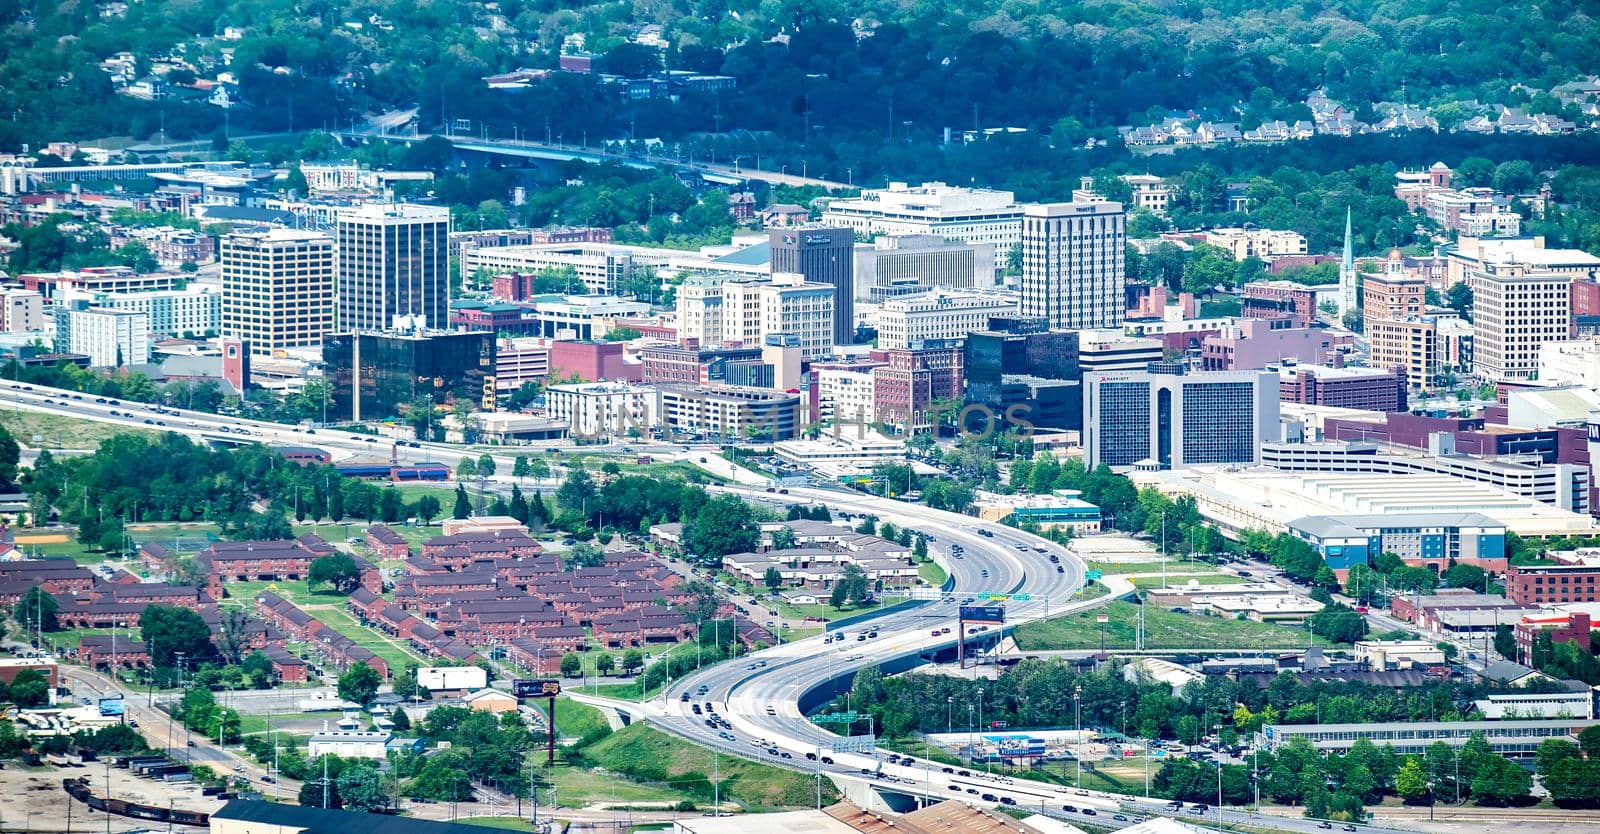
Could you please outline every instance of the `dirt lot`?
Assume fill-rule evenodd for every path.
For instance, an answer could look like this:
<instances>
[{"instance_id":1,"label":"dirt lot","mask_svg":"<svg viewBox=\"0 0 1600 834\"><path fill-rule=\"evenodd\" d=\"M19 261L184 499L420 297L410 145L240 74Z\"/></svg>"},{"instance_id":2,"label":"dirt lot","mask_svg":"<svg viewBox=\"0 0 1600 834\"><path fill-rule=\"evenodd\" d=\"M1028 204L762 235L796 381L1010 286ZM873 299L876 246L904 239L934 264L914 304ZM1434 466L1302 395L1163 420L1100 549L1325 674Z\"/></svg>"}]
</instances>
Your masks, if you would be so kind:
<instances>
[{"instance_id":1,"label":"dirt lot","mask_svg":"<svg viewBox=\"0 0 1600 834\"><path fill-rule=\"evenodd\" d=\"M68 832L68 805L71 805L71 831L86 832L106 831L106 814L91 811L82 803L70 800L61 787L63 778L90 777L91 792L98 796L106 791L108 770L103 764L88 763L80 768L28 767L12 764L0 771L0 796L4 797L1 825L7 831ZM110 794L115 798L159 806L164 805L182 809L209 812L221 807L222 802L201 795L199 786L184 784L164 784L133 776L129 771L110 767ZM110 831L124 832L155 827L150 821L112 815ZM174 826L174 834L203 831L197 828Z\"/></svg>"}]
</instances>

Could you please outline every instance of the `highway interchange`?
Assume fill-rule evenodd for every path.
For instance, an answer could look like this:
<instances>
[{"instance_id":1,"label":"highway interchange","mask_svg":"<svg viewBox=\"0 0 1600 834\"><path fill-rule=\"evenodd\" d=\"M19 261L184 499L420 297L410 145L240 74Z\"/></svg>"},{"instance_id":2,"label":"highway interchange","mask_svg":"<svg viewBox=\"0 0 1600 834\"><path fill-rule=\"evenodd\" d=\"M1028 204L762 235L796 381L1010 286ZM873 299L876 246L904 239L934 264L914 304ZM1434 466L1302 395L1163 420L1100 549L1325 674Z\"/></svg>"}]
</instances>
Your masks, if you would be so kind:
<instances>
[{"instance_id":1,"label":"highway interchange","mask_svg":"<svg viewBox=\"0 0 1600 834\"><path fill-rule=\"evenodd\" d=\"M794 488L783 494L736 486L717 488L763 500L826 504L834 514L871 515L932 537L932 551L952 578L949 592L922 606L888 613L861 626L845 628L843 641L834 646L819 636L777 646L700 671L673 684L661 697L643 704L610 704L704 747L842 781L860 782L885 792L936 801L949 798L986 806L1011 805L1115 829L1166 809L1165 801L1085 791L903 757L891 764L884 753L833 752L838 736L808 721L800 706L804 694L862 668L926 655L953 646L957 633L956 608L965 600L987 594L1008 594L1005 628L1103 604L1112 598L1075 599L1084 584L1086 565L1072 550L1002 525L980 525L970 517L842 490ZM161 407L0 380L0 407L57 414L142 429L171 430L202 440L317 446L340 458L390 456L393 440L331 429L312 430L261 421ZM1319 822L1214 808L1199 820L1309 833L1319 830ZM465 457L477 457L480 450L439 443L407 443L400 455L415 461L435 461L451 465ZM712 703L728 728L710 726L691 707ZM634 443L636 448L682 458L681 447ZM1400 829L1361 825L1357 830L1382 834ZM500 459L499 472L510 472L510 459ZM961 558L951 558L952 544L965 550ZM874 639L856 640L862 631L878 633ZM980 638L993 639L995 626Z\"/></svg>"}]
</instances>

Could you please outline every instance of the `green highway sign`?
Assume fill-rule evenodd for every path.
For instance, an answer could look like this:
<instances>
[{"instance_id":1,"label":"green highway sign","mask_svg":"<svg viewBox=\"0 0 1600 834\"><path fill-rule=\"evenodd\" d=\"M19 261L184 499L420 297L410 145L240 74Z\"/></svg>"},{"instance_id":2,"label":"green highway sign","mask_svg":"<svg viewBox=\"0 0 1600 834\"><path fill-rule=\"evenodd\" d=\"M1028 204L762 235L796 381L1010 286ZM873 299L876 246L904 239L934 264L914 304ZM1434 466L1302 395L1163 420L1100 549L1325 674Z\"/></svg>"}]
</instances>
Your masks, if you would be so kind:
<instances>
[{"instance_id":1,"label":"green highway sign","mask_svg":"<svg viewBox=\"0 0 1600 834\"><path fill-rule=\"evenodd\" d=\"M1093 581L1100 580L1103 575L1102 569L1090 569L1086 571L1085 576L1086 580Z\"/></svg>"},{"instance_id":2,"label":"green highway sign","mask_svg":"<svg viewBox=\"0 0 1600 834\"><path fill-rule=\"evenodd\" d=\"M814 716L811 720L815 723L821 724L834 723L853 723L859 719L859 714L856 712L843 712Z\"/></svg>"}]
</instances>

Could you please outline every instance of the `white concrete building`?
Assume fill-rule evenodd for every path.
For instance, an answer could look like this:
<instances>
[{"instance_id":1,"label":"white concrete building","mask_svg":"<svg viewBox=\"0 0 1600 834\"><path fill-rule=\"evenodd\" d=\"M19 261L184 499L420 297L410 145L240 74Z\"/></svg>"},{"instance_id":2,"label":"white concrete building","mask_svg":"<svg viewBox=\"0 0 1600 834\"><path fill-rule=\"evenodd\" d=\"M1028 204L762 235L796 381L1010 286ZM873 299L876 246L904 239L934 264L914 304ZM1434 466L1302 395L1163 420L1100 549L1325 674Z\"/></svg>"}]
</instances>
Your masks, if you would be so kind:
<instances>
[{"instance_id":1,"label":"white concrete building","mask_svg":"<svg viewBox=\"0 0 1600 834\"><path fill-rule=\"evenodd\" d=\"M697 273L687 276L678 287L675 302L679 340L696 340L705 345L721 345L724 331L722 286L729 276L717 273Z\"/></svg>"},{"instance_id":2,"label":"white concrete building","mask_svg":"<svg viewBox=\"0 0 1600 834\"><path fill-rule=\"evenodd\" d=\"M609 331L610 319L648 316L650 304L614 296L596 295L574 295L542 298L534 302L535 318L538 323L539 335L549 338L571 338L581 340L597 339Z\"/></svg>"},{"instance_id":3,"label":"white concrete building","mask_svg":"<svg viewBox=\"0 0 1600 834\"><path fill-rule=\"evenodd\" d=\"M427 182L434 180L433 172L426 171L403 171L375 170L354 164L300 164L300 170L306 180L309 191L314 194L322 193L359 191L370 192L381 191L390 187L396 182L406 181Z\"/></svg>"},{"instance_id":4,"label":"white concrete building","mask_svg":"<svg viewBox=\"0 0 1600 834\"><path fill-rule=\"evenodd\" d=\"M162 336L181 337L202 337L217 334L221 327L223 294L217 287L204 285L192 285L180 290L162 290L143 292L111 292L91 296L73 292L63 292L58 300L65 301L82 300L101 308L141 313L148 317L149 333Z\"/></svg>"},{"instance_id":5,"label":"white concrete building","mask_svg":"<svg viewBox=\"0 0 1600 834\"><path fill-rule=\"evenodd\" d=\"M1265 260L1288 255L1306 254L1309 250L1305 236L1292 231L1264 229L1250 229L1233 227L1212 229L1203 234L1204 243L1226 249L1236 261L1243 261L1250 256Z\"/></svg>"},{"instance_id":6,"label":"white concrete building","mask_svg":"<svg viewBox=\"0 0 1600 834\"><path fill-rule=\"evenodd\" d=\"M324 730L311 736L307 746L307 755L313 758L329 754L345 758L354 758L386 760L389 742L393 739L392 733L379 731L372 732L339 730L333 731Z\"/></svg>"},{"instance_id":7,"label":"white concrete building","mask_svg":"<svg viewBox=\"0 0 1600 834\"><path fill-rule=\"evenodd\" d=\"M450 273L448 238L451 221L449 207L412 204L369 202L339 212L336 230L337 250L335 293L336 325L342 331L416 330L447 327L449 319Z\"/></svg>"},{"instance_id":8,"label":"white concrete building","mask_svg":"<svg viewBox=\"0 0 1600 834\"><path fill-rule=\"evenodd\" d=\"M1528 380L1538 371L1541 344L1568 339L1571 319L1570 298L1572 276L1565 274L1536 271L1520 264L1508 264L1470 273L1467 279L1474 292L1473 371L1491 381Z\"/></svg>"},{"instance_id":9,"label":"white concrete building","mask_svg":"<svg viewBox=\"0 0 1600 834\"><path fill-rule=\"evenodd\" d=\"M1600 338L1577 339L1579 340L1545 342L1538 347L1538 379L1541 383L1555 385L1573 384L1600 390Z\"/></svg>"},{"instance_id":10,"label":"white concrete building","mask_svg":"<svg viewBox=\"0 0 1600 834\"><path fill-rule=\"evenodd\" d=\"M780 273L764 278L728 273L702 273L688 277L680 287L676 304L680 339L697 339L706 346L737 344L749 346L761 345L768 335L784 334L794 337L803 357L808 360L830 354L833 350L835 292L831 285L806 281L798 274Z\"/></svg>"},{"instance_id":11,"label":"white concrete building","mask_svg":"<svg viewBox=\"0 0 1600 834\"><path fill-rule=\"evenodd\" d=\"M631 428L644 433L660 424L662 412L661 393L658 388L617 382L588 383L551 386L546 392L546 416L555 421L567 423L572 437L600 437L627 436Z\"/></svg>"},{"instance_id":12,"label":"white concrete building","mask_svg":"<svg viewBox=\"0 0 1600 834\"><path fill-rule=\"evenodd\" d=\"M1199 464L1259 464L1263 440L1274 438L1279 429L1279 383L1276 371L1220 371L1185 373L1120 372L1084 374L1083 444L1089 469L1103 463L1113 467L1176 469Z\"/></svg>"},{"instance_id":13,"label":"white concrete building","mask_svg":"<svg viewBox=\"0 0 1600 834\"><path fill-rule=\"evenodd\" d=\"M463 253L461 257L462 275L473 275L481 269L497 275L510 272L534 274L550 269L571 268L590 294L601 295L616 292L635 266L633 255L624 249L613 245L582 243L477 248Z\"/></svg>"},{"instance_id":14,"label":"white concrete building","mask_svg":"<svg viewBox=\"0 0 1600 834\"><path fill-rule=\"evenodd\" d=\"M42 332L46 327L42 295L34 290L10 289L3 292L3 308L0 308L1 328L8 333L18 334Z\"/></svg>"},{"instance_id":15,"label":"white concrete building","mask_svg":"<svg viewBox=\"0 0 1600 834\"><path fill-rule=\"evenodd\" d=\"M333 327L335 280L335 242L331 237L317 232L295 229L272 229L264 232L231 234L223 237L219 256L223 289L221 326L223 335L247 340L253 353L268 354L286 348L319 346Z\"/></svg>"},{"instance_id":16,"label":"white concrete building","mask_svg":"<svg viewBox=\"0 0 1600 834\"><path fill-rule=\"evenodd\" d=\"M873 370L882 366L878 363L863 363L852 365L827 364L813 367L817 391L816 414L820 422L837 418L846 425L875 422Z\"/></svg>"},{"instance_id":17,"label":"white concrete building","mask_svg":"<svg viewBox=\"0 0 1600 834\"><path fill-rule=\"evenodd\" d=\"M886 300L880 305L875 317L878 336L878 350L892 350L907 349L912 343L929 340L952 340L963 341L968 334L989 328L989 317L1017 315L1019 297L1014 293L999 291L984 292L942 289L935 289L930 292Z\"/></svg>"},{"instance_id":18,"label":"white concrete building","mask_svg":"<svg viewBox=\"0 0 1600 834\"><path fill-rule=\"evenodd\" d=\"M995 270L1004 269L1011 250L1021 239L1022 207L1016 203L1013 192L958 187L932 181L915 187L897 181L884 189L865 189L858 198L832 201L820 217L821 224L847 227L863 237L879 234L900 235L933 235L970 244L987 244L994 247Z\"/></svg>"},{"instance_id":19,"label":"white concrete building","mask_svg":"<svg viewBox=\"0 0 1600 834\"><path fill-rule=\"evenodd\" d=\"M55 348L57 352L79 353L89 356L91 367L119 367L129 365L148 364L150 355L149 318L145 313L99 308L74 309L58 305L54 312L56 324Z\"/></svg>"},{"instance_id":20,"label":"white concrete building","mask_svg":"<svg viewBox=\"0 0 1600 834\"><path fill-rule=\"evenodd\" d=\"M905 286L938 287L957 289L986 289L994 286L996 277L994 246L990 244L969 244L933 235L883 235L868 243L857 243L854 248L854 296L858 302L875 302L899 294Z\"/></svg>"},{"instance_id":21,"label":"white concrete building","mask_svg":"<svg viewBox=\"0 0 1600 834\"><path fill-rule=\"evenodd\" d=\"M1093 202L1089 203L1060 203L1026 206L1022 227L1021 315L1045 318L1053 329L1119 328L1125 319L1125 211L1119 202Z\"/></svg>"},{"instance_id":22,"label":"white concrete building","mask_svg":"<svg viewBox=\"0 0 1600 834\"><path fill-rule=\"evenodd\" d=\"M797 338L804 358L809 360L832 353L834 348L835 289L832 285L807 281L800 274L778 273L766 281L726 281L722 287L723 344L735 342L747 345L760 345L766 335L787 334Z\"/></svg>"},{"instance_id":23,"label":"white concrete building","mask_svg":"<svg viewBox=\"0 0 1600 834\"><path fill-rule=\"evenodd\" d=\"M1446 260L1445 286L1448 287L1465 280L1470 272L1486 270L1499 265L1518 263L1541 273L1565 275L1574 278L1600 278L1600 257L1578 249L1546 249L1543 236L1504 238L1481 238L1462 235L1454 246L1445 248Z\"/></svg>"}]
</instances>

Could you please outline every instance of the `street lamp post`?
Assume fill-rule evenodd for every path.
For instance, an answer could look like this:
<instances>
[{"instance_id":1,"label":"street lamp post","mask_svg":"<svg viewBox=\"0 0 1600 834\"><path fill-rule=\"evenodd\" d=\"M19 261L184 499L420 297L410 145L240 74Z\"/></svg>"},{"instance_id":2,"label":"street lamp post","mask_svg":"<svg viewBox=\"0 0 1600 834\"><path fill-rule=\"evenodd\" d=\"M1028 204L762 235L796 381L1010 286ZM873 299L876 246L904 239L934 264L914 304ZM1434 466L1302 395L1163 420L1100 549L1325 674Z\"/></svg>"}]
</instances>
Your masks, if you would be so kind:
<instances>
[{"instance_id":1,"label":"street lamp post","mask_svg":"<svg viewBox=\"0 0 1600 834\"><path fill-rule=\"evenodd\" d=\"M1081 700L1082 688L1081 684L1074 684L1074 705L1076 729L1075 736L1076 749L1074 758L1076 763L1076 787L1082 789L1082 764L1083 746L1081 712Z\"/></svg>"},{"instance_id":2,"label":"street lamp post","mask_svg":"<svg viewBox=\"0 0 1600 834\"><path fill-rule=\"evenodd\" d=\"M953 696L947 696L947 735L951 735L952 725L951 713L953 704Z\"/></svg>"}]
</instances>

